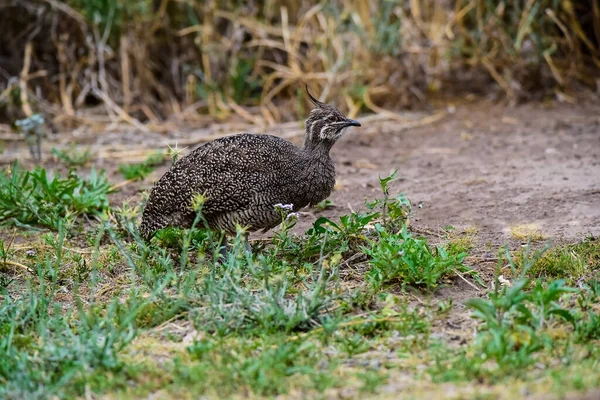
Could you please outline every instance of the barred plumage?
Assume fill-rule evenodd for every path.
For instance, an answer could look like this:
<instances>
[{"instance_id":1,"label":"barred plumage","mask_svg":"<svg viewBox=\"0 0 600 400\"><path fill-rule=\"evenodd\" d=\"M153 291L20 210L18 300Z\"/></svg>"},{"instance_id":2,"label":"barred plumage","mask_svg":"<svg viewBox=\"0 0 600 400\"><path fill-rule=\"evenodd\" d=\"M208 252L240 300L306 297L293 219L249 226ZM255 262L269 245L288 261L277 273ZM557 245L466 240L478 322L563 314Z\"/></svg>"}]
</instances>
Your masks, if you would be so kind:
<instances>
[{"instance_id":1,"label":"barred plumage","mask_svg":"<svg viewBox=\"0 0 600 400\"><path fill-rule=\"evenodd\" d=\"M304 147L300 148L285 140L275 136L245 133L221 138L201 146L179 161L161 177L152 190L144 211L140 231L145 240L150 240L157 230L170 226L189 228L197 216L191 205L195 194L205 194L205 200L201 208L202 216L211 229L222 230L230 234L235 233L236 224L247 227L249 231L268 230L281 223L281 215L274 209L274 204L293 204L293 211L318 203L329 196L335 184L335 168L329 154L331 148L348 126L361 126L358 122L347 118L336 108L316 100L308 93L315 106L306 122L306 137Z\"/></svg>"}]
</instances>

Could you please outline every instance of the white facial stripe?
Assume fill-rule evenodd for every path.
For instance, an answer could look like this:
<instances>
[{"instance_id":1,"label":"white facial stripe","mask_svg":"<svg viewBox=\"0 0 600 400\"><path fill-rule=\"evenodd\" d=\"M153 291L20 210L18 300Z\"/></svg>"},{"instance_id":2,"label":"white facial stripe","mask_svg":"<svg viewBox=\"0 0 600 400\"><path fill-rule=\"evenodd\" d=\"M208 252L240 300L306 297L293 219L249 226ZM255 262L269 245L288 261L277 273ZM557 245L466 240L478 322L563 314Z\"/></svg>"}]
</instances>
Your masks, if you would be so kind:
<instances>
[{"instance_id":1,"label":"white facial stripe","mask_svg":"<svg viewBox=\"0 0 600 400\"><path fill-rule=\"evenodd\" d=\"M320 138L324 139L326 138L325 133L327 129L327 125L324 125L323 128L321 128L320 134Z\"/></svg>"},{"instance_id":2,"label":"white facial stripe","mask_svg":"<svg viewBox=\"0 0 600 400\"><path fill-rule=\"evenodd\" d=\"M316 124L316 121L313 121L310 126L309 133L310 131L310 138L311 140L315 138L315 132L314 132Z\"/></svg>"}]
</instances>

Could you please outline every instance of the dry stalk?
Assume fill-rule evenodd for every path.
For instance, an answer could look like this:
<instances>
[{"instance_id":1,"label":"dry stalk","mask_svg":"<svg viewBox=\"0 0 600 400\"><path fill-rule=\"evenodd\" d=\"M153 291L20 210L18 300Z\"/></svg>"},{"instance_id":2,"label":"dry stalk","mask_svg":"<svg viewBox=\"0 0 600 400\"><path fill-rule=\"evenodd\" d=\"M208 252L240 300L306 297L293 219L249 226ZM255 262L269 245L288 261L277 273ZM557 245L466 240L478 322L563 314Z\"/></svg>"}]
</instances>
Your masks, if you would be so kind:
<instances>
[{"instance_id":1,"label":"dry stalk","mask_svg":"<svg viewBox=\"0 0 600 400\"><path fill-rule=\"evenodd\" d=\"M30 117L34 114L28 100L27 80L31 64L32 48L32 43L27 41L25 48L23 67L21 71L19 82L20 94L20 98L22 110L26 117Z\"/></svg>"}]
</instances>

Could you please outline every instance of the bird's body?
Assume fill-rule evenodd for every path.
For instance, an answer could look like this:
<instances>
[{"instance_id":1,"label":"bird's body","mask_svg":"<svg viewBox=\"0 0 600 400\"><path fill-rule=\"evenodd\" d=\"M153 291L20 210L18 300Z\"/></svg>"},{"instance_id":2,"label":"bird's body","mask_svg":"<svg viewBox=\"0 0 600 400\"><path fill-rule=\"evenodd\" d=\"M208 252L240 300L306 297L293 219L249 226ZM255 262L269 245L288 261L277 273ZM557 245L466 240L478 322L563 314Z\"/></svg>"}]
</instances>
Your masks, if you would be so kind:
<instances>
[{"instance_id":1,"label":"bird's body","mask_svg":"<svg viewBox=\"0 0 600 400\"><path fill-rule=\"evenodd\" d=\"M153 188L144 211L140 231L145 240L149 240L157 230L170 226L190 228L196 218L196 212L192 205L195 195L202 195L204 199L201 209L203 219L211 229L224 231L229 234L235 233L236 225L246 227L248 231L268 230L281 223L281 214L275 208L275 204L292 204L294 212L306 206L316 204L329 196L335 184L335 168L328 152L347 126L361 126L358 122L347 119L335 108L319 102L310 96L317 107L311 113L306 126L307 134L304 147L300 148L285 140L275 136L244 133L221 138L201 146L174 164L172 168L163 175Z\"/></svg>"},{"instance_id":2,"label":"bird's body","mask_svg":"<svg viewBox=\"0 0 600 400\"><path fill-rule=\"evenodd\" d=\"M274 209L274 204L293 204L294 211L319 202L329 196L335 184L335 171L333 162L327 153L299 148L287 141L275 136L244 133L215 140L198 148L175 164L155 185L145 209L141 230L144 236L167 226L191 227L197 215L191 205L194 194L204 194L205 200L201 209L203 218L211 229L222 230L228 233L235 233L236 224L247 227L248 231L267 230L277 226L281 221L281 214Z\"/></svg>"}]
</instances>

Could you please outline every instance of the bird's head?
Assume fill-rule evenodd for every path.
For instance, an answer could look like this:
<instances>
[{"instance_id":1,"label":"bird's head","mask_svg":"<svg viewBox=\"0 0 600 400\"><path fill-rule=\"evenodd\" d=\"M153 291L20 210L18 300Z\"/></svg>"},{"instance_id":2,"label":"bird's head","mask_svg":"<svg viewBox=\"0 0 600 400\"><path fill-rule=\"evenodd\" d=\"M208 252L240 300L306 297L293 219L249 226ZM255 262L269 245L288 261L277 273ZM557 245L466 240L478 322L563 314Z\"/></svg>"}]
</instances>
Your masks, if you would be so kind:
<instances>
[{"instance_id":1,"label":"bird's head","mask_svg":"<svg viewBox=\"0 0 600 400\"><path fill-rule=\"evenodd\" d=\"M346 129L351 126L362 126L358 121L347 118L336 108L330 105L320 102L311 95L307 86L306 90L311 101L315 106L306 121L306 138L305 147L309 148L319 146L329 149L343 134Z\"/></svg>"}]
</instances>

